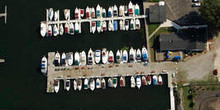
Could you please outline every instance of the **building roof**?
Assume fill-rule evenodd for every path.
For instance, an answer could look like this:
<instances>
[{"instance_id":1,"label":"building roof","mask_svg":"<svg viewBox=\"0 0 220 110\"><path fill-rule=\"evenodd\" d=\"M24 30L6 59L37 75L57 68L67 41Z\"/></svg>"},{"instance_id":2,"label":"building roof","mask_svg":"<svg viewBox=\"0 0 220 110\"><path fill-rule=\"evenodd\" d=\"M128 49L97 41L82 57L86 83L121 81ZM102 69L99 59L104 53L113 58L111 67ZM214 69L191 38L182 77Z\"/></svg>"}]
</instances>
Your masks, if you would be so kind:
<instances>
[{"instance_id":1,"label":"building roof","mask_svg":"<svg viewBox=\"0 0 220 110\"><path fill-rule=\"evenodd\" d=\"M152 5L154 6L150 6L149 11L149 22L152 23L161 23L165 21L166 19L166 5Z\"/></svg>"}]
</instances>

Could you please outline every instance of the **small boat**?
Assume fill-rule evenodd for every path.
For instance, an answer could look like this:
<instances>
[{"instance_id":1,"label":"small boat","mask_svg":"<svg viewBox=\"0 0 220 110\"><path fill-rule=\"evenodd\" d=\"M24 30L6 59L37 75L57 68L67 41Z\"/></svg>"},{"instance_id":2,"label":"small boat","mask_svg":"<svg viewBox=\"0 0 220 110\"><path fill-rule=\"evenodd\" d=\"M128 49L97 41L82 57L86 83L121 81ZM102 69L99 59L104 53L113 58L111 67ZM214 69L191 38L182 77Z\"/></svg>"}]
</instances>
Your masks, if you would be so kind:
<instances>
[{"instance_id":1,"label":"small boat","mask_svg":"<svg viewBox=\"0 0 220 110\"><path fill-rule=\"evenodd\" d=\"M40 27L40 33L42 37L45 37L47 32L46 22L45 24L45 22L41 22Z\"/></svg>"},{"instance_id":2,"label":"small boat","mask_svg":"<svg viewBox=\"0 0 220 110\"><path fill-rule=\"evenodd\" d=\"M102 17L105 18L106 16L106 11L103 7L102 12Z\"/></svg>"},{"instance_id":3,"label":"small boat","mask_svg":"<svg viewBox=\"0 0 220 110\"><path fill-rule=\"evenodd\" d=\"M126 50L124 50L123 49L122 58L123 63L127 63L128 61L128 54Z\"/></svg>"},{"instance_id":4,"label":"small boat","mask_svg":"<svg viewBox=\"0 0 220 110\"><path fill-rule=\"evenodd\" d=\"M125 30L124 25L123 19L122 21L121 19L119 23L120 27L120 30Z\"/></svg>"},{"instance_id":5,"label":"small boat","mask_svg":"<svg viewBox=\"0 0 220 110\"><path fill-rule=\"evenodd\" d=\"M125 87L125 80L121 75L120 80L120 87Z\"/></svg>"},{"instance_id":6,"label":"small boat","mask_svg":"<svg viewBox=\"0 0 220 110\"><path fill-rule=\"evenodd\" d=\"M82 51L80 54L80 61L79 65L81 66L85 66L86 64L86 55L85 51Z\"/></svg>"},{"instance_id":7,"label":"small boat","mask_svg":"<svg viewBox=\"0 0 220 110\"><path fill-rule=\"evenodd\" d=\"M95 62L96 64L100 63L101 59L101 50L95 50Z\"/></svg>"},{"instance_id":8,"label":"small boat","mask_svg":"<svg viewBox=\"0 0 220 110\"><path fill-rule=\"evenodd\" d=\"M90 49L88 52L88 65L93 65L94 63L94 54L91 48Z\"/></svg>"},{"instance_id":9,"label":"small boat","mask_svg":"<svg viewBox=\"0 0 220 110\"><path fill-rule=\"evenodd\" d=\"M129 53L129 61L132 63L136 62L135 55L136 52L135 51L131 46Z\"/></svg>"},{"instance_id":10,"label":"small boat","mask_svg":"<svg viewBox=\"0 0 220 110\"><path fill-rule=\"evenodd\" d=\"M102 63L105 64L108 62L108 52L105 47L104 49L103 47L102 52Z\"/></svg>"},{"instance_id":11,"label":"small boat","mask_svg":"<svg viewBox=\"0 0 220 110\"><path fill-rule=\"evenodd\" d=\"M140 15L140 9L138 4L136 4L135 7L135 13L136 17L138 15Z\"/></svg>"},{"instance_id":12,"label":"small boat","mask_svg":"<svg viewBox=\"0 0 220 110\"><path fill-rule=\"evenodd\" d=\"M57 36L58 34L58 29L56 23L53 27L53 36Z\"/></svg>"},{"instance_id":13,"label":"small boat","mask_svg":"<svg viewBox=\"0 0 220 110\"><path fill-rule=\"evenodd\" d=\"M91 17L94 18L95 18L95 9L93 8L91 8Z\"/></svg>"},{"instance_id":14,"label":"small boat","mask_svg":"<svg viewBox=\"0 0 220 110\"><path fill-rule=\"evenodd\" d=\"M112 51L109 51L109 52L108 56L109 54L108 59L109 64L110 63L114 63L114 55Z\"/></svg>"},{"instance_id":15,"label":"small boat","mask_svg":"<svg viewBox=\"0 0 220 110\"><path fill-rule=\"evenodd\" d=\"M75 19L79 19L79 9L77 7L75 10Z\"/></svg>"},{"instance_id":16,"label":"small boat","mask_svg":"<svg viewBox=\"0 0 220 110\"><path fill-rule=\"evenodd\" d=\"M54 80L54 89L56 93L59 91L59 87L60 83L59 80Z\"/></svg>"},{"instance_id":17,"label":"small boat","mask_svg":"<svg viewBox=\"0 0 220 110\"><path fill-rule=\"evenodd\" d=\"M107 30L107 26L106 21L102 21L102 31L106 31Z\"/></svg>"},{"instance_id":18,"label":"small boat","mask_svg":"<svg viewBox=\"0 0 220 110\"><path fill-rule=\"evenodd\" d=\"M54 21L57 21L58 20L59 12L58 10L54 12Z\"/></svg>"},{"instance_id":19,"label":"small boat","mask_svg":"<svg viewBox=\"0 0 220 110\"><path fill-rule=\"evenodd\" d=\"M64 66L68 65L66 63L66 55L63 51L61 59L61 64Z\"/></svg>"},{"instance_id":20,"label":"small boat","mask_svg":"<svg viewBox=\"0 0 220 110\"><path fill-rule=\"evenodd\" d=\"M113 11L113 16L118 16L118 8L115 4L114 6Z\"/></svg>"},{"instance_id":21,"label":"small boat","mask_svg":"<svg viewBox=\"0 0 220 110\"><path fill-rule=\"evenodd\" d=\"M113 82L111 77L109 78L108 79L108 87L113 87Z\"/></svg>"},{"instance_id":22,"label":"small boat","mask_svg":"<svg viewBox=\"0 0 220 110\"><path fill-rule=\"evenodd\" d=\"M68 35L69 31L69 24L67 23L65 23L65 33L67 33Z\"/></svg>"},{"instance_id":23,"label":"small boat","mask_svg":"<svg viewBox=\"0 0 220 110\"><path fill-rule=\"evenodd\" d=\"M135 23L135 27L136 29L140 29L141 28L140 24L140 20L138 19L136 19Z\"/></svg>"},{"instance_id":24,"label":"small boat","mask_svg":"<svg viewBox=\"0 0 220 110\"><path fill-rule=\"evenodd\" d=\"M119 8L119 15L120 17L124 16L124 6L120 5Z\"/></svg>"},{"instance_id":25,"label":"small boat","mask_svg":"<svg viewBox=\"0 0 220 110\"><path fill-rule=\"evenodd\" d=\"M70 23L69 30L70 35L74 35L74 27L73 23Z\"/></svg>"},{"instance_id":26,"label":"small boat","mask_svg":"<svg viewBox=\"0 0 220 110\"><path fill-rule=\"evenodd\" d=\"M100 78L97 78L96 81L96 88L101 88L101 82Z\"/></svg>"},{"instance_id":27,"label":"small boat","mask_svg":"<svg viewBox=\"0 0 220 110\"><path fill-rule=\"evenodd\" d=\"M91 19L91 17L90 8L88 6L86 9L86 17L87 19Z\"/></svg>"},{"instance_id":28,"label":"small boat","mask_svg":"<svg viewBox=\"0 0 220 110\"><path fill-rule=\"evenodd\" d=\"M68 92L70 89L70 80L66 80L65 88Z\"/></svg>"},{"instance_id":29,"label":"small boat","mask_svg":"<svg viewBox=\"0 0 220 110\"><path fill-rule=\"evenodd\" d=\"M77 81L75 79L73 82L73 87L75 91L77 88Z\"/></svg>"},{"instance_id":30,"label":"small boat","mask_svg":"<svg viewBox=\"0 0 220 110\"><path fill-rule=\"evenodd\" d=\"M135 79L132 75L130 80L131 84L131 88L135 88L136 85L135 80Z\"/></svg>"},{"instance_id":31,"label":"small boat","mask_svg":"<svg viewBox=\"0 0 220 110\"><path fill-rule=\"evenodd\" d=\"M129 16L133 16L134 14L133 5L131 1L130 1L128 6Z\"/></svg>"},{"instance_id":32,"label":"small boat","mask_svg":"<svg viewBox=\"0 0 220 110\"><path fill-rule=\"evenodd\" d=\"M76 34L79 33L79 23L77 21L75 24L75 32Z\"/></svg>"},{"instance_id":33,"label":"small boat","mask_svg":"<svg viewBox=\"0 0 220 110\"><path fill-rule=\"evenodd\" d=\"M114 24L114 31L117 31L118 29L118 23L115 19Z\"/></svg>"},{"instance_id":34,"label":"small boat","mask_svg":"<svg viewBox=\"0 0 220 110\"><path fill-rule=\"evenodd\" d=\"M47 62L47 58L44 56L41 61L41 72L44 74L48 73L47 72L47 64L48 66Z\"/></svg>"},{"instance_id":35,"label":"small boat","mask_svg":"<svg viewBox=\"0 0 220 110\"><path fill-rule=\"evenodd\" d=\"M88 89L89 87L88 83L89 83L87 78L85 78L84 81L84 89Z\"/></svg>"},{"instance_id":36,"label":"small boat","mask_svg":"<svg viewBox=\"0 0 220 110\"><path fill-rule=\"evenodd\" d=\"M125 30L128 31L129 29L129 20L125 20Z\"/></svg>"},{"instance_id":37,"label":"small boat","mask_svg":"<svg viewBox=\"0 0 220 110\"><path fill-rule=\"evenodd\" d=\"M59 34L62 35L63 35L64 31L63 25L61 24L60 23L59 30Z\"/></svg>"},{"instance_id":38,"label":"small boat","mask_svg":"<svg viewBox=\"0 0 220 110\"><path fill-rule=\"evenodd\" d=\"M66 20L69 20L70 18L70 9L64 9L64 16Z\"/></svg>"},{"instance_id":39,"label":"small boat","mask_svg":"<svg viewBox=\"0 0 220 110\"><path fill-rule=\"evenodd\" d=\"M162 76L160 74L158 77L158 84L161 85L163 84Z\"/></svg>"},{"instance_id":40,"label":"small boat","mask_svg":"<svg viewBox=\"0 0 220 110\"><path fill-rule=\"evenodd\" d=\"M141 86L141 78L138 74L137 76L136 79L136 83L139 90Z\"/></svg>"},{"instance_id":41,"label":"small boat","mask_svg":"<svg viewBox=\"0 0 220 110\"><path fill-rule=\"evenodd\" d=\"M98 4L96 8L96 18L100 18L101 16L101 8L99 4Z\"/></svg>"},{"instance_id":42,"label":"small boat","mask_svg":"<svg viewBox=\"0 0 220 110\"><path fill-rule=\"evenodd\" d=\"M144 46L142 49L142 57L144 62L148 60L148 52L146 48Z\"/></svg>"},{"instance_id":43,"label":"small boat","mask_svg":"<svg viewBox=\"0 0 220 110\"><path fill-rule=\"evenodd\" d=\"M117 86L118 81L117 77L114 77L113 80L113 87L116 88Z\"/></svg>"},{"instance_id":44,"label":"small boat","mask_svg":"<svg viewBox=\"0 0 220 110\"><path fill-rule=\"evenodd\" d=\"M151 76L149 74L147 77L147 84L150 85L151 85Z\"/></svg>"},{"instance_id":45,"label":"small boat","mask_svg":"<svg viewBox=\"0 0 220 110\"><path fill-rule=\"evenodd\" d=\"M106 89L106 83L104 78L101 78L101 85L102 89Z\"/></svg>"},{"instance_id":46,"label":"small boat","mask_svg":"<svg viewBox=\"0 0 220 110\"><path fill-rule=\"evenodd\" d=\"M95 33L96 29L96 22L94 21L92 21L92 23L91 27L92 33Z\"/></svg>"},{"instance_id":47,"label":"small boat","mask_svg":"<svg viewBox=\"0 0 220 110\"><path fill-rule=\"evenodd\" d=\"M73 63L73 53L72 52L67 54L68 64L70 67Z\"/></svg>"},{"instance_id":48,"label":"small boat","mask_svg":"<svg viewBox=\"0 0 220 110\"><path fill-rule=\"evenodd\" d=\"M48 36L52 36L52 26L50 25L48 25Z\"/></svg>"},{"instance_id":49,"label":"small boat","mask_svg":"<svg viewBox=\"0 0 220 110\"><path fill-rule=\"evenodd\" d=\"M116 53L116 61L117 63L121 63L121 53L118 49Z\"/></svg>"},{"instance_id":50,"label":"small boat","mask_svg":"<svg viewBox=\"0 0 220 110\"><path fill-rule=\"evenodd\" d=\"M141 53L140 49L137 49L136 54L136 60L137 62L141 62Z\"/></svg>"},{"instance_id":51,"label":"small boat","mask_svg":"<svg viewBox=\"0 0 220 110\"><path fill-rule=\"evenodd\" d=\"M80 9L80 17L84 17L84 12L85 14L84 10L85 9Z\"/></svg>"},{"instance_id":52,"label":"small boat","mask_svg":"<svg viewBox=\"0 0 220 110\"><path fill-rule=\"evenodd\" d=\"M74 64L78 66L79 64L80 57L78 52L76 51L74 55Z\"/></svg>"},{"instance_id":53,"label":"small boat","mask_svg":"<svg viewBox=\"0 0 220 110\"><path fill-rule=\"evenodd\" d=\"M82 89L82 79L78 79L77 82L77 87L79 91Z\"/></svg>"},{"instance_id":54,"label":"small boat","mask_svg":"<svg viewBox=\"0 0 220 110\"><path fill-rule=\"evenodd\" d=\"M113 17L113 11L112 7L109 7L108 10L108 17Z\"/></svg>"},{"instance_id":55,"label":"small boat","mask_svg":"<svg viewBox=\"0 0 220 110\"><path fill-rule=\"evenodd\" d=\"M49 8L48 16L50 21L52 21L54 14L53 8Z\"/></svg>"},{"instance_id":56,"label":"small boat","mask_svg":"<svg viewBox=\"0 0 220 110\"><path fill-rule=\"evenodd\" d=\"M90 79L89 86L90 90L94 91L95 87L95 81L92 77L92 79Z\"/></svg>"},{"instance_id":57,"label":"small boat","mask_svg":"<svg viewBox=\"0 0 220 110\"><path fill-rule=\"evenodd\" d=\"M124 14L127 15L128 11L128 6L124 6Z\"/></svg>"},{"instance_id":58,"label":"small boat","mask_svg":"<svg viewBox=\"0 0 220 110\"><path fill-rule=\"evenodd\" d=\"M131 19L130 24L130 30L134 30L135 28L134 19Z\"/></svg>"},{"instance_id":59,"label":"small boat","mask_svg":"<svg viewBox=\"0 0 220 110\"><path fill-rule=\"evenodd\" d=\"M153 75L153 85L158 85L157 76L155 75Z\"/></svg>"},{"instance_id":60,"label":"small boat","mask_svg":"<svg viewBox=\"0 0 220 110\"><path fill-rule=\"evenodd\" d=\"M108 26L109 26L108 29L110 31L114 31L114 27L112 21L109 21Z\"/></svg>"},{"instance_id":61,"label":"small boat","mask_svg":"<svg viewBox=\"0 0 220 110\"><path fill-rule=\"evenodd\" d=\"M102 28L101 27L101 21L97 21L97 32L100 33Z\"/></svg>"},{"instance_id":62,"label":"small boat","mask_svg":"<svg viewBox=\"0 0 220 110\"><path fill-rule=\"evenodd\" d=\"M142 85L147 85L146 77L144 76L142 76Z\"/></svg>"},{"instance_id":63,"label":"small boat","mask_svg":"<svg viewBox=\"0 0 220 110\"><path fill-rule=\"evenodd\" d=\"M60 54L57 52L56 52L54 60L54 62L56 66L60 65Z\"/></svg>"}]
</instances>

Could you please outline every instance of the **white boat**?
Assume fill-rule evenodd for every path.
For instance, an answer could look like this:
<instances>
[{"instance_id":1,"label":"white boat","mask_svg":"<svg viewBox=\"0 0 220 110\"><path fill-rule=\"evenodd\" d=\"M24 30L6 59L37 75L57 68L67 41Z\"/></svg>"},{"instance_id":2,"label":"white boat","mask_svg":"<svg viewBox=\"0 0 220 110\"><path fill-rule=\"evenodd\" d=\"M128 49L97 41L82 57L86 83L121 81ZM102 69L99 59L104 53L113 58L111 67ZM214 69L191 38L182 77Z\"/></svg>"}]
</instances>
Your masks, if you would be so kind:
<instances>
[{"instance_id":1,"label":"white boat","mask_svg":"<svg viewBox=\"0 0 220 110\"><path fill-rule=\"evenodd\" d=\"M58 10L54 12L54 21L57 21L59 16L59 11Z\"/></svg>"},{"instance_id":2,"label":"white boat","mask_svg":"<svg viewBox=\"0 0 220 110\"><path fill-rule=\"evenodd\" d=\"M108 10L108 17L113 17L113 7L109 7Z\"/></svg>"},{"instance_id":3,"label":"white boat","mask_svg":"<svg viewBox=\"0 0 220 110\"><path fill-rule=\"evenodd\" d=\"M66 63L66 55L63 51L61 59L61 64L64 66L68 65Z\"/></svg>"},{"instance_id":4,"label":"white boat","mask_svg":"<svg viewBox=\"0 0 220 110\"><path fill-rule=\"evenodd\" d=\"M140 49L137 49L136 54L136 60L137 62L141 62L141 53Z\"/></svg>"},{"instance_id":5,"label":"white boat","mask_svg":"<svg viewBox=\"0 0 220 110\"><path fill-rule=\"evenodd\" d=\"M41 72L44 74L48 73L47 72L47 64L48 66L47 62L47 58L44 56L41 61Z\"/></svg>"},{"instance_id":6,"label":"white boat","mask_svg":"<svg viewBox=\"0 0 220 110\"><path fill-rule=\"evenodd\" d=\"M74 64L78 66L79 65L80 57L78 52L76 51L74 55Z\"/></svg>"},{"instance_id":7,"label":"white boat","mask_svg":"<svg viewBox=\"0 0 220 110\"><path fill-rule=\"evenodd\" d=\"M135 26L134 19L131 19L130 24L130 30L135 30Z\"/></svg>"},{"instance_id":8,"label":"white boat","mask_svg":"<svg viewBox=\"0 0 220 110\"><path fill-rule=\"evenodd\" d=\"M140 9L138 4L136 4L135 7L135 13L136 17L138 15L140 15Z\"/></svg>"},{"instance_id":9,"label":"white boat","mask_svg":"<svg viewBox=\"0 0 220 110\"><path fill-rule=\"evenodd\" d=\"M136 19L135 24L135 28L139 30L141 28L140 21L139 19Z\"/></svg>"},{"instance_id":10,"label":"white boat","mask_svg":"<svg viewBox=\"0 0 220 110\"><path fill-rule=\"evenodd\" d=\"M68 64L70 67L73 63L73 53L72 52L67 54Z\"/></svg>"},{"instance_id":11,"label":"white boat","mask_svg":"<svg viewBox=\"0 0 220 110\"><path fill-rule=\"evenodd\" d=\"M74 35L74 27L73 23L70 23L69 27L69 31L70 35Z\"/></svg>"},{"instance_id":12,"label":"white boat","mask_svg":"<svg viewBox=\"0 0 220 110\"><path fill-rule=\"evenodd\" d=\"M58 92L60 87L59 88L60 83L59 80L54 80L54 89L56 93Z\"/></svg>"},{"instance_id":13,"label":"white boat","mask_svg":"<svg viewBox=\"0 0 220 110\"><path fill-rule=\"evenodd\" d=\"M138 74L137 76L136 79L136 84L138 89L140 89L141 85L141 78Z\"/></svg>"},{"instance_id":14,"label":"white boat","mask_svg":"<svg viewBox=\"0 0 220 110\"><path fill-rule=\"evenodd\" d=\"M82 51L80 54L80 64L78 65L82 66L85 66L86 64L86 55L85 51Z\"/></svg>"},{"instance_id":15,"label":"white boat","mask_svg":"<svg viewBox=\"0 0 220 110\"><path fill-rule=\"evenodd\" d=\"M113 11L113 16L118 16L118 8L115 4L114 6Z\"/></svg>"},{"instance_id":16,"label":"white boat","mask_svg":"<svg viewBox=\"0 0 220 110\"><path fill-rule=\"evenodd\" d=\"M95 88L95 81L92 77L92 79L90 79L89 87L93 92Z\"/></svg>"},{"instance_id":17,"label":"white boat","mask_svg":"<svg viewBox=\"0 0 220 110\"><path fill-rule=\"evenodd\" d=\"M131 63L135 63L136 61L136 54L135 50L131 47L129 53L129 60Z\"/></svg>"},{"instance_id":18,"label":"white boat","mask_svg":"<svg viewBox=\"0 0 220 110\"><path fill-rule=\"evenodd\" d=\"M135 80L135 79L132 75L130 80L131 84L131 88L135 88L136 85Z\"/></svg>"},{"instance_id":19,"label":"white boat","mask_svg":"<svg viewBox=\"0 0 220 110\"><path fill-rule=\"evenodd\" d=\"M53 26L53 36L57 36L58 34L58 28L56 24Z\"/></svg>"},{"instance_id":20,"label":"white boat","mask_svg":"<svg viewBox=\"0 0 220 110\"><path fill-rule=\"evenodd\" d=\"M77 82L77 87L79 91L82 89L82 79L78 79Z\"/></svg>"},{"instance_id":21,"label":"white boat","mask_svg":"<svg viewBox=\"0 0 220 110\"><path fill-rule=\"evenodd\" d=\"M123 63L127 63L128 61L128 54L126 50L124 50L123 49L122 58Z\"/></svg>"},{"instance_id":22,"label":"white boat","mask_svg":"<svg viewBox=\"0 0 220 110\"><path fill-rule=\"evenodd\" d=\"M93 8L91 8L91 17L94 18L95 18L95 9Z\"/></svg>"},{"instance_id":23,"label":"white boat","mask_svg":"<svg viewBox=\"0 0 220 110\"><path fill-rule=\"evenodd\" d=\"M125 20L125 30L128 31L129 29L129 20Z\"/></svg>"},{"instance_id":24,"label":"white boat","mask_svg":"<svg viewBox=\"0 0 220 110\"><path fill-rule=\"evenodd\" d=\"M105 18L106 16L106 11L103 7L102 12L102 17Z\"/></svg>"},{"instance_id":25,"label":"white boat","mask_svg":"<svg viewBox=\"0 0 220 110\"><path fill-rule=\"evenodd\" d=\"M124 14L127 15L128 13L128 6L126 6L128 5L124 6Z\"/></svg>"},{"instance_id":26,"label":"white boat","mask_svg":"<svg viewBox=\"0 0 220 110\"><path fill-rule=\"evenodd\" d=\"M147 85L147 81L145 76L144 75L141 77L142 81L142 85Z\"/></svg>"},{"instance_id":27,"label":"white boat","mask_svg":"<svg viewBox=\"0 0 220 110\"><path fill-rule=\"evenodd\" d=\"M64 16L66 20L69 20L70 18L70 9L64 9Z\"/></svg>"},{"instance_id":28,"label":"white boat","mask_svg":"<svg viewBox=\"0 0 220 110\"><path fill-rule=\"evenodd\" d=\"M134 11L132 2L130 1L128 6L129 16L133 16L134 15Z\"/></svg>"},{"instance_id":29,"label":"white boat","mask_svg":"<svg viewBox=\"0 0 220 110\"><path fill-rule=\"evenodd\" d=\"M142 51L142 57L144 62L148 60L148 53L147 49L143 46Z\"/></svg>"},{"instance_id":30,"label":"white boat","mask_svg":"<svg viewBox=\"0 0 220 110\"><path fill-rule=\"evenodd\" d=\"M119 23L120 25L120 30L125 30L125 26L124 28L125 24L124 26L124 21L122 20L121 19Z\"/></svg>"},{"instance_id":31,"label":"white boat","mask_svg":"<svg viewBox=\"0 0 220 110\"><path fill-rule=\"evenodd\" d=\"M116 61L117 63L121 63L121 51L117 50L116 55Z\"/></svg>"},{"instance_id":32,"label":"white boat","mask_svg":"<svg viewBox=\"0 0 220 110\"><path fill-rule=\"evenodd\" d=\"M65 23L65 30L64 28L65 32L65 33L69 34L69 24L67 23Z\"/></svg>"},{"instance_id":33,"label":"white boat","mask_svg":"<svg viewBox=\"0 0 220 110\"><path fill-rule=\"evenodd\" d=\"M101 21L97 21L97 32L100 33L102 29L101 26L102 26L101 22L102 23Z\"/></svg>"},{"instance_id":34,"label":"white boat","mask_svg":"<svg viewBox=\"0 0 220 110\"><path fill-rule=\"evenodd\" d=\"M54 14L53 8L49 8L48 16L50 21L52 21Z\"/></svg>"},{"instance_id":35,"label":"white boat","mask_svg":"<svg viewBox=\"0 0 220 110\"><path fill-rule=\"evenodd\" d=\"M107 30L107 26L106 21L102 21L102 31L106 31Z\"/></svg>"},{"instance_id":36,"label":"white boat","mask_svg":"<svg viewBox=\"0 0 220 110\"><path fill-rule=\"evenodd\" d=\"M75 33L79 33L79 27L80 29L79 24L77 21L75 24Z\"/></svg>"},{"instance_id":37,"label":"white boat","mask_svg":"<svg viewBox=\"0 0 220 110\"><path fill-rule=\"evenodd\" d=\"M48 36L52 36L52 26L50 25L48 25Z\"/></svg>"},{"instance_id":38,"label":"white boat","mask_svg":"<svg viewBox=\"0 0 220 110\"><path fill-rule=\"evenodd\" d=\"M106 83L104 78L101 78L101 85L102 89L106 89Z\"/></svg>"},{"instance_id":39,"label":"white boat","mask_svg":"<svg viewBox=\"0 0 220 110\"><path fill-rule=\"evenodd\" d=\"M61 24L60 23L59 30L59 34L62 35L63 35L64 31L63 25Z\"/></svg>"},{"instance_id":40,"label":"white boat","mask_svg":"<svg viewBox=\"0 0 220 110\"><path fill-rule=\"evenodd\" d=\"M87 5L86 12L86 17L87 19L91 19L91 14L90 9Z\"/></svg>"},{"instance_id":41,"label":"white boat","mask_svg":"<svg viewBox=\"0 0 220 110\"><path fill-rule=\"evenodd\" d=\"M110 31L114 31L114 26L112 21L109 21L108 26L108 30Z\"/></svg>"},{"instance_id":42,"label":"white boat","mask_svg":"<svg viewBox=\"0 0 220 110\"><path fill-rule=\"evenodd\" d=\"M120 5L119 8L119 15L120 17L124 16L124 6Z\"/></svg>"},{"instance_id":43,"label":"white boat","mask_svg":"<svg viewBox=\"0 0 220 110\"><path fill-rule=\"evenodd\" d=\"M73 82L73 87L75 91L77 88L77 81L75 79Z\"/></svg>"},{"instance_id":44,"label":"white boat","mask_svg":"<svg viewBox=\"0 0 220 110\"><path fill-rule=\"evenodd\" d=\"M97 78L96 81L96 88L101 88L101 82L100 78Z\"/></svg>"},{"instance_id":45,"label":"white boat","mask_svg":"<svg viewBox=\"0 0 220 110\"><path fill-rule=\"evenodd\" d=\"M80 16L81 18L84 17L84 9L80 9Z\"/></svg>"},{"instance_id":46,"label":"white boat","mask_svg":"<svg viewBox=\"0 0 220 110\"><path fill-rule=\"evenodd\" d=\"M160 75L158 75L158 84L161 85L163 84L162 76Z\"/></svg>"},{"instance_id":47,"label":"white boat","mask_svg":"<svg viewBox=\"0 0 220 110\"><path fill-rule=\"evenodd\" d=\"M109 78L108 79L108 87L113 87L113 82L111 77Z\"/></svg>"},{"instance_id":48,"label":"white boat","mask_svg":"<svg viewBox=\"0 0 220 110\"><path fill-rule=\"evenodd\" d=\"M94 21L92 21L91 30L92 33L95 33L96 29L96 22Z\"/></svg>"},{"instance_id":49,"label":"white boat","mask_svg":"<svg viewBox=\"0 0 220 110\"><path fill-rule=\"evenodd\" d=\"M96 64L100 63L101 59L101 50L95 50L95 62Z\"/></svg>"},{"instance_id":50,"label":"white boat","mask_svg":"<svg viewBox=\"0 0 220 110\"><path fill-rule=\"evenodd\" d=\"M90 49L88 52L88 65L94 65L94 54L91 48Z\"/></svg>"},{"instance_id":51,"label":"white boat","mask_svg":"<svg viewBox=\"0 0 220 110\"><path fill-rule=\"evenodd\" d=\"M114 63L114 55L112 51L110 49L108 56L108 62L110 63Z\"/></svg>"},{"instance_id":52,"label":"white boat","mask_svg":"<svg viewBox=\"0 0 220 110\"><path fill-rule=\"evenodd\" d=\"M153 75L153 85L158 85L158 81L156 80L158 80L156 75Z\"/></svg>"},{"instance_id":53,"label":"white boat","mask_svg":"<svg viewBox=\"0 0 220 110\"><path fill-rule=\"evenodd\" d=\"M70 80L66 80L65 88L68 92L70 89Z\"/></svg>"},{"instance_id":54,"label":"white boat","mask_svg":"<svg viewBox=\"0 0 220 110\"><path fill-rule=\"evenodd\" d=\"M45 36L47 32L46 22L45 24L45 22L41 22L40 27L40 33L42 37L46 37Z\"/></svg>"},{"instance_id":55,"label":"white boat","mask_svg":"<svg viewBox=\"0 0 220 110\"><path fill-rule=\"evenodd\" d=\"M100 18L101 16L101 9L99 3L96 8L96 18Z\"/></svg>"},{"instance_id":56,"label":"white boat","mask_svg":"<svg viewBox=\"0 0 220 110\"><path fill-rule=\"evenodd\" d=\"M118 81L117 77L114 77L113 80L113 87L116 88L118 83Z\"/></svg>"},{"instance_id":57,"label":"white boat","mask_svg":"<svg viewBox=\"0 0 220 110\"><path fill-rule=\"evenodd\" d=\"M54 60L54 62L56 66L60 65L60 56L59 52L56 52Z\"/></svg>"},{"instance_id":58,"label":"white boat","mask_svg":"<svg viewBox=\"0 0 220 110\"><path fill-rule=\"evenodd\" d=\"M151 85L152 80L151 82L151 76L149 74L147 77L147 84L150 85Z\"/></svg>"},{"instance_id":59,"label":"white boat","mask_svg":"<svg viewBox=\"0 0 220 110\"><path fill-rule=\"evenodd\" d=\"M80 14L79 16L79 10L76 6L75 13L75 19L79 19Z\"/></svg>"},{"instance_id":60,"label":"white boat","mask_svg":"<svg viewBox=\"0 0 220 110\"><path fill-rule=\"evenodd\" d=\"M108 52L104 47L102 50L102 63L105 64L108 62Z\"/></svg>"},{"instance_id":61,"label":"white boat","mask_svg":"<svg viewBox=\"0 0 220 110\"><path fill-rule=\"evenodd\" d=\"M87 78L85 78L84 81L84 89L88 89L89 87L88 83L89 83Z\"/></svg>"}]
</instances>

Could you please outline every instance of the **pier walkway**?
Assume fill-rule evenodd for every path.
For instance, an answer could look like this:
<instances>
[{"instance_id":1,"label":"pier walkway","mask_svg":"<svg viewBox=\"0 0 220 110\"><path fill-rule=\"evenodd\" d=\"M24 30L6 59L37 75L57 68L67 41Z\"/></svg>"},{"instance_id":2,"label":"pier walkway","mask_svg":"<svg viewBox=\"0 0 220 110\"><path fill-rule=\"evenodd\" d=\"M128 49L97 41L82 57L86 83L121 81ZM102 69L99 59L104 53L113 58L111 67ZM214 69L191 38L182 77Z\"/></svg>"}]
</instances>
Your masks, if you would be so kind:
<instances>
[{"instance_id":1,"label":"pier walkway","mask_svg":"<svg viewBox=\"0 0 220 110\"><path fill-rule=\"evenodd\" d=\"M0 17L4 17L5 21L5 25L7 22L7 6L5 6L5 10L3 14L2 12L0 15Z\"/></svg>"}]
</instances>

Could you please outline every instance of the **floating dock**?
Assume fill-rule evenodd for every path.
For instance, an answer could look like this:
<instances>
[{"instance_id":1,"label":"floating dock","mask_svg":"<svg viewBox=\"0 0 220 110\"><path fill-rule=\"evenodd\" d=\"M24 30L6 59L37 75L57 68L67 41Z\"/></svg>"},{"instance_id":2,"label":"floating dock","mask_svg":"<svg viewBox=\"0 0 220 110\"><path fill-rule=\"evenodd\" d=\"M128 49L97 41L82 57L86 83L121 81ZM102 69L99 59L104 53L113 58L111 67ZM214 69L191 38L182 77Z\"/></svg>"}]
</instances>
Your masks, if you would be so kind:
<instances>
[{"instance_id":1,"label":"floating dock","mask_svg":"<svg viewBox=\"0 0 220 110\"><path fill-rule=\"evenodd\" d=\"M3 14L2 12L0 15L0 17L4 17L5 21L5 25L7 22L7 6L5 6L5 10Z\"/></svg>"}]
</instances>

